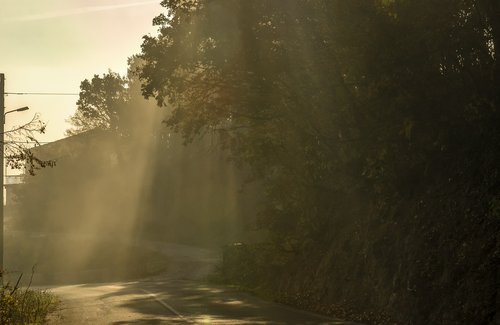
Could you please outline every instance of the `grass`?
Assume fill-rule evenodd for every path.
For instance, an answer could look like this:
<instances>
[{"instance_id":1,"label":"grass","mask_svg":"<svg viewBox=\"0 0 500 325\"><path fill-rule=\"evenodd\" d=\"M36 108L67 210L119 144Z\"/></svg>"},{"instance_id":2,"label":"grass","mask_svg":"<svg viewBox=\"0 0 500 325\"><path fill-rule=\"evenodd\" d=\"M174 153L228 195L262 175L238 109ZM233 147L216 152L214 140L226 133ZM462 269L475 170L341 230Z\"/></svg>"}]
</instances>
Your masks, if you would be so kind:
<instances>
[{"instance_id":1,"label":"grass","mask_svg":"<svg viewBox=\"0 0 500 325\"><path fill-rule=\"evenodd\" d=\"M8 283L2 286L0 290L0 324L40 324L44 323L48 314L53 311L57 304L57 300L56 296L45 290L31 289L29 285L27 288L22 289L18 287L22 274L16 283L16 285L12 286Z\"/></svg>"}]
</instances>

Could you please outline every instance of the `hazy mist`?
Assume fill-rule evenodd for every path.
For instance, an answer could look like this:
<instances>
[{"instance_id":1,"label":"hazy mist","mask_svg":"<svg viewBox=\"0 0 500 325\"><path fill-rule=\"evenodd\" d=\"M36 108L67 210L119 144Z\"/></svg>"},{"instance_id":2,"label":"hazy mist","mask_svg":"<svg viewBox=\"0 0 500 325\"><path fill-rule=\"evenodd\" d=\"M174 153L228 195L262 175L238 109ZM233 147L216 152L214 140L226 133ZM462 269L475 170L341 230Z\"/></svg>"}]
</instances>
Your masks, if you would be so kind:
<instances>
[{"instance_id":1,"label":"hazy mist","mask_svg":"<svg viewBox=\"0 0 500 325\"><path fill-rule=\"evenodd\" d=\"M181 137L170 132L161 121L162 110L143 100L142 107L135 107L140 113L140 127L133 127L126 135L99 129L87 131L37 148L33 151L40 159L52 159L56 161L56 167L38 170L35 176L24 175L24 183L8 189L10 197L15 197L7 204L6 251L6 264L13 280L22 271L26 277L36 263L35 283L56 281L67 282L112 280L117 277L144 275L156 270L141 270L145 256L135 248L141 241L173 241L215 247L239 238L244 228L248 230L253 220L255 198L251 198L243 191L245 178L217 145L215 136L205 136L186 147Z\"/></svg>"}]
</instances>

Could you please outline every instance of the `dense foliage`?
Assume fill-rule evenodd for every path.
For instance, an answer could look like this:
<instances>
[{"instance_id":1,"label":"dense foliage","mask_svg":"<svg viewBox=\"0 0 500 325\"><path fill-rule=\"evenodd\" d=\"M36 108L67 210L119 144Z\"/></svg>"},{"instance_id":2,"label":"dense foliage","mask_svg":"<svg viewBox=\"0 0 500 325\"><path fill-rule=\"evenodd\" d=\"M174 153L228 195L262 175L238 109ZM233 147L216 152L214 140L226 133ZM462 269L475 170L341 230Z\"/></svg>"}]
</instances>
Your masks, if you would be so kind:
<instances>
[{"instance_id":1,"label":"dense foliage","mask_svg":"<svg viewBox=\"0 0 500 325\"><path fill-rule=\"evenodd\" d=\"M65 132L70 136L97 129L111 131L117 135L127 137L133 134L142 133L143 129L138 131L137 125L143 125L152 114L145 109L150 109L155 106L143 98L140 94L140 90L141 84L136 76L135 71L141 63L136 57L131 57L128 62L129 70L126 76L121 76L117 73L110 71L100 76L95 74L91 80L86 79L81 82L79 98L77 102L77 111L70 117L69 121L73 126ZM137 108L144 107L143 111Z\"/></svg>"},{"instance_id":2,"label":"dense foliage","mask_svg":"<svg viewBox=\"0 0 500 325\"><path fill-rule=\"evenodd\" d=\"M172 108L167 124L184 135L187 141L207 132L217 134L236 162L248 166L265 187L265 204L261 209L260 226L270 230L273 255L287 258L273 271L282 275L282 280L268 284L283 292L284 299L309 308L324 309L328 306L349 305L359 309L386 311L394 320L409 324L462 322L469 323L492 323L499 320L496 315L499 250L498 238L499 222L498 207L500 183L497 163L500 156L500 66L496 49L500 46L500 3L495 0L431 1L377 0L368 1L306 0L289 1L269 0L244 1L164 0L166 13L155 18L160 34L144 38L141 73L144 95L155 97L160 105ZM295 293L315 300L298 301L288 298ZM431 300L458 301L453 305L445 305Z\"/></svg>"}]
</instances>

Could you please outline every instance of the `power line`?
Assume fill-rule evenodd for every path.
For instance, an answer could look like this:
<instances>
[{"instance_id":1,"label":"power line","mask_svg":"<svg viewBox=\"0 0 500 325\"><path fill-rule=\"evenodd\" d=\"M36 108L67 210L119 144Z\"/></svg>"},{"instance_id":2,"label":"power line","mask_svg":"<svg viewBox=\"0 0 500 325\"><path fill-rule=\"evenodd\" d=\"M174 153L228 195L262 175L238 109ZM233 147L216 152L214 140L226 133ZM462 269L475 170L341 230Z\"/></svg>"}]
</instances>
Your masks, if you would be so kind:
<instances>
[{"instance_id":1,"label":"power line","mask_svg":"<svg viewBox=\"0 0 500 325\"><path fill-rule=\"evenodd\" d=\"M78 93L74 93L56 92L5 92L5 95L39 95L58 96L76 96L80 94Z\"/></svg>"}]
</instances>

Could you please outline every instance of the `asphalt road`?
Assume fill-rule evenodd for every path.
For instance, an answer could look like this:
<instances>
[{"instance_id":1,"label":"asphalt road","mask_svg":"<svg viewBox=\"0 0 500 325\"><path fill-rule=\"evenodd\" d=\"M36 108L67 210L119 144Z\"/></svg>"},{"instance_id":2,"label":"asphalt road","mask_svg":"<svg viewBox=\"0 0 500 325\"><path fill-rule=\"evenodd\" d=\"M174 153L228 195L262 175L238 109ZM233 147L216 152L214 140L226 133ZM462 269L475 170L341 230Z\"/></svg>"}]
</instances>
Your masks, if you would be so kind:
<instances>
[{"instance_id":1,"label":"asphalt road","mask_svg":"<svg viewBox=\"0 0 500 325\"><path fill-rule=\"evenodd\" d=\"M214 252L182 245L150 243L148 245L168 256L170 266L165 274L139 281L98 284L88 284L61 286L51 288L52 292L59 296L61 300L57 310L50 315L48 324L305 324L353 324L294 309L283 305L263 300L248 294L226 287L207 284L203 279L210 272L218 258Z\"/></svg>"}]
</instances>

